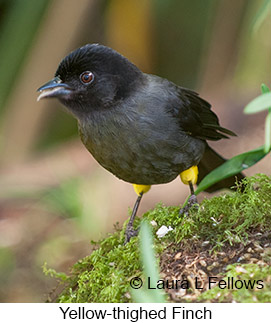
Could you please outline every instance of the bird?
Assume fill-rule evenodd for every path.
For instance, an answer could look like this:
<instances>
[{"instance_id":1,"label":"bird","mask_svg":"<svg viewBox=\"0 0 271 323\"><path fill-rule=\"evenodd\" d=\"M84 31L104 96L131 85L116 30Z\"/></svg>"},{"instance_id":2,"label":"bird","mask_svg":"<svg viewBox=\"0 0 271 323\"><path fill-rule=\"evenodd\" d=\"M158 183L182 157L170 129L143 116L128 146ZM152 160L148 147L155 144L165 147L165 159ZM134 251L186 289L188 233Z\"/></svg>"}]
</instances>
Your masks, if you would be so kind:
<instances>
[{"instance_id":1,"label":"bird","mask_svg":"<svg viewBox=\"0 0 271 323\"><path fill-rule=\"evenodd\" d=\"M187 207L198 203L194 192L194 185L212 170L226 161L208 145L207 141L215 141L237 135L233 132L220 126L218 117L211 109L211 105L194 91L180 86L164 78L142 72L137 66L112 48L99 44L86 44L67 55L60 63L56 71L54 78L39 88L38 100L49 98L56 98L63 104L67 111L77 119L80 138L86 148L100 165L120 179L133 185L137 198L125 232L125 244L138 233L138 229L133 229L133 223L143 195L148 192L152 185L170 182L179 176L184 184L189 185L191 192ZM218 182L205 191L211 192L223 188L230 188L244 177L241 173Z\"/></svg>"}]
</instances>

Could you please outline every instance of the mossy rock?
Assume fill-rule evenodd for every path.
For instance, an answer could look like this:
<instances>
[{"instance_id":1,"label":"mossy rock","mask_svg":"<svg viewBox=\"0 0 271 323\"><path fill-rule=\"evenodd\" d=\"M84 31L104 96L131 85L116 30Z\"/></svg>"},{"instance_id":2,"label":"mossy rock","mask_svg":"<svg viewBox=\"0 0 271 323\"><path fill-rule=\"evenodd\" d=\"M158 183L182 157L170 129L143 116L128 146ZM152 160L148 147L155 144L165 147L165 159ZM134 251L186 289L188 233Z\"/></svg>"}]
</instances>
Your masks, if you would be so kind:
<instances>
[{"instance_id":1,"label":"mossy rock","mask_svg":"<svg viewBox=\"0 0 271 323\"><path fill-rule=\"evenodd\" d=\"M271 181L271 177L260 174L256 176L244 179L244 191L239 190L204 200L198 209L194 208L190 212L189 216L179 216L179 207L166 207L159 205L154 209L144 214L142 218L152 224L154 239L154 248L160 264L160 278L169 282L188 281L190 288L167 288L165 291L169 302L271 302ZM142 266L138 244L138 237L132 238L128 244L124 245L124 229L116 228L115 232L93 246L93 250L91 254L75 264L68 275L56 273L52 270L45 268L45 272L57 277L62 290L53 301L64 302L133 302L130 291L130 280L134 277L141 277L146 284L148 279L143 276ZM155 233L163 225L174 228L165 237L158 239ZM138 217L135 222L135 226L141 225ZM52 301L51 294L47 300Z\"/></svg>"}]
</instances>

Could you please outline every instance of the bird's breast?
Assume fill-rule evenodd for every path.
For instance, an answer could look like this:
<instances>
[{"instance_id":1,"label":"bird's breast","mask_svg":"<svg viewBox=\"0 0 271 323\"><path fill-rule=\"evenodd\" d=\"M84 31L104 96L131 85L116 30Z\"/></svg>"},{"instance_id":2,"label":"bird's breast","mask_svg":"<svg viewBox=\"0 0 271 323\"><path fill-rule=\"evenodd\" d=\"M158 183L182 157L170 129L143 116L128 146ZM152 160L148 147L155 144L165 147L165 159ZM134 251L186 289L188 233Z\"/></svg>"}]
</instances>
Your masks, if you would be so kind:
<instances>
[{"instance_id":1,"label":"bird's breast","mask_svg":"<svg viewBox=\"0 0 271 323\"><path fill-rule=\"evenodd\" d=\"M79 123L79 131L82 142L97 161L106 169L122 180L133 183L150 185L168 182L174 179L179 173L193 165L198 163L202 156L204 149L204 144L201 140L195 139L181 132L174 120L165 117L145 114L139 108L135 111L126 111L126 113L100 113L96 116L92 116L87 122Z\"/></svg>"}]
</instances>

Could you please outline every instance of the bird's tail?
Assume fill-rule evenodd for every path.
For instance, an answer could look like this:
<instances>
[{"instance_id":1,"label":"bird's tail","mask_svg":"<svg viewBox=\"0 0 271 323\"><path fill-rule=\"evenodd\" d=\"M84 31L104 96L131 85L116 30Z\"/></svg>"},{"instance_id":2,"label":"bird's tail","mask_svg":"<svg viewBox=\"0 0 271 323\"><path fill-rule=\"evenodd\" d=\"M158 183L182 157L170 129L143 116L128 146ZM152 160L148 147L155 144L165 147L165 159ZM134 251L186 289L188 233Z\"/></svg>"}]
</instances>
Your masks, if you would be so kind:
<instances>
[{"instance_id":1,"label":"bird's tail","mask_svg":"<svg viewBox=\"0 0 271 323\"><path fill-rule=\"evenodd\" d=\"M199 174L198 183L209 173L216 168L224 163L226 160L217 153L207 144L206 147L203 157L198 165L199 170ZM207 192L211 193L220 189L226 188L230 188L236 185L236 182L238 182L244 178L244 175L241 173L235 175L222 180L206 189Z\"/></svg>"}]
</instances>

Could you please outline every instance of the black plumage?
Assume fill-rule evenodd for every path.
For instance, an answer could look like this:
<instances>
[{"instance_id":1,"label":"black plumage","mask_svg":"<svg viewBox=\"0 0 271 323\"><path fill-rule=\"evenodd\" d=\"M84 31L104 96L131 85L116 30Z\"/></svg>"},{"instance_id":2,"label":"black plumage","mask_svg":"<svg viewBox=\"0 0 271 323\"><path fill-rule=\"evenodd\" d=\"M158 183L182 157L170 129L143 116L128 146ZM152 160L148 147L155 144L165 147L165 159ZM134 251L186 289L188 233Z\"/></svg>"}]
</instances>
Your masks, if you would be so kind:
<instances>
[{"instance_id":1,"label":"black plumage","mask_svg":"<svg viewBox=\"0 0 271 323\"><path fill-rule=\"evenodd\" d=\"M212 110L210 104L193 91L179 86L167 80L157 76L143 73L127 59L112 49L98 44L88 44L74 51L62 60L56 72L54 79L40 88L40 98L57 97L78 120L79 132L83 143L89 151L102 166L122 180L137 184L149 185L170 182L183 171L193 166L198 165L200 172L200 179L214 168L226 161L207 145L206 140L218 140L236 135L233 132L220 126L218 118ZM214 185L208 191L234 186L235 177L231 177ZM242 178L243 174L237 174L238 180Z\"/></svg>"}]
</instances>

